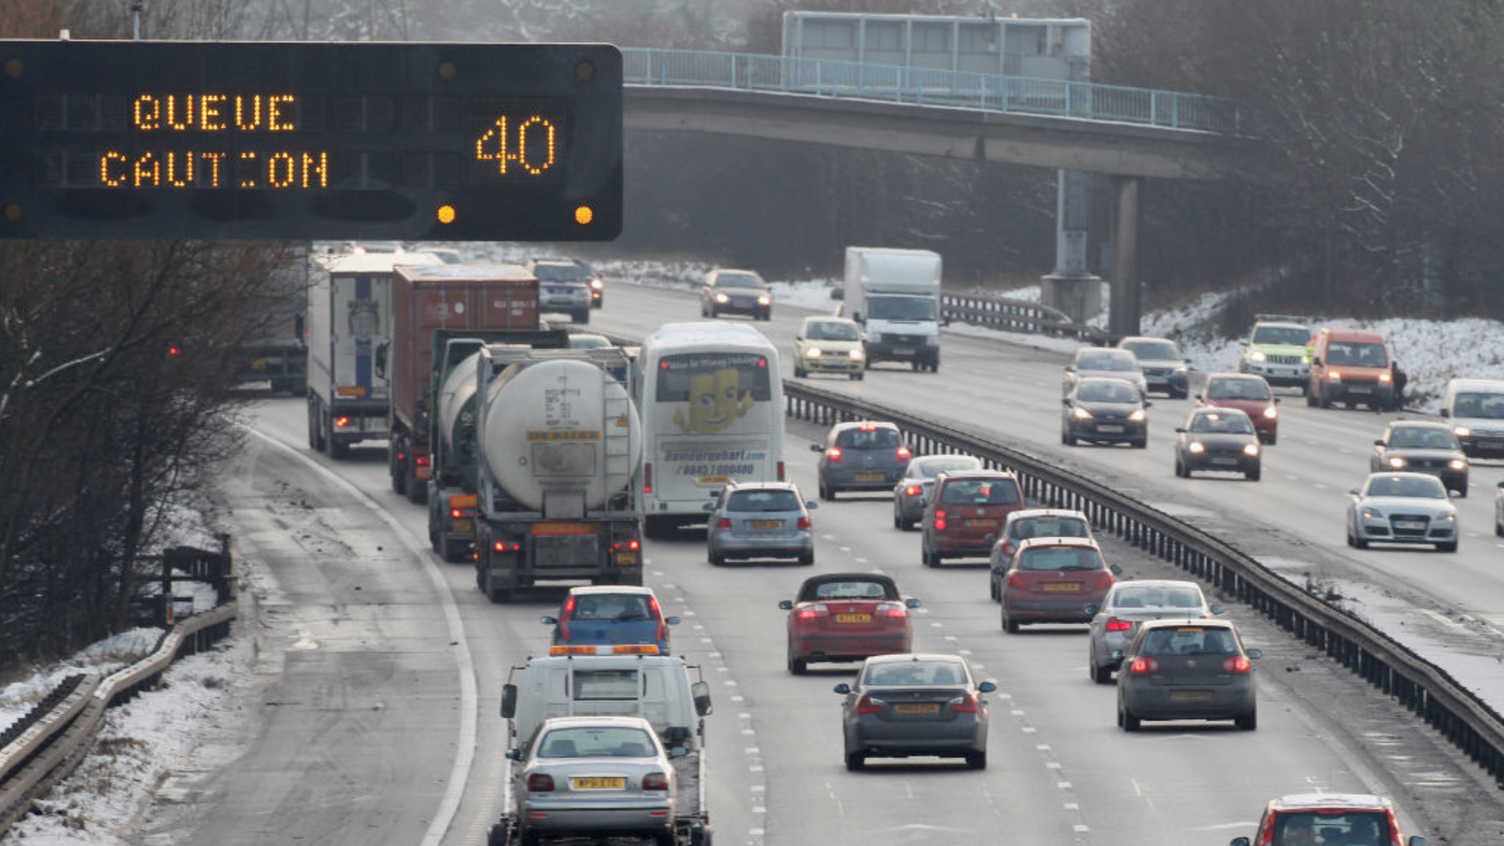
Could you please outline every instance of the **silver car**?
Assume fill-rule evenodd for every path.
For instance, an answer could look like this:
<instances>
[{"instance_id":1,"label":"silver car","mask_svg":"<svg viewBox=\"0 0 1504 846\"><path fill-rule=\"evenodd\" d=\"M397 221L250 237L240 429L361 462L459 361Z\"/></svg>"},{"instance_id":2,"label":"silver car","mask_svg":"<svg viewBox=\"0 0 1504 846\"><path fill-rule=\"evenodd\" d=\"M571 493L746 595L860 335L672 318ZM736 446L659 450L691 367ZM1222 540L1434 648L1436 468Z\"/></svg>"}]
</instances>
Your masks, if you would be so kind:
<instances>
[{"instance_id":1,"label":"silver car","mask_svg":"<svg viewBox=\"0 0 1504 846\"><path fill-rule=\"evenodd\" d=\"M820 499L833 500L838 492L845 490L878 491L891 488L903 475L911 459L911 452L898 428L892 422L853 421L835 424L829 431L823 444L811 444L811 451L822 453L817 465Z\"/></svg>"},{"instance_id":2,"label":"silver car","mask_svg":"<svg viewBox=\"0 0 1504 846\"><path fill-rule=\"evenodd\" d=\"M1166 392L1170 398L1185 398L1188 394L1188 375L1191 367L1188 359L1184 357L1175 342L1166 338L1134 336L1121 339L1117 346L1134 353L1149 390Z\"/></svg>"},{"instance_id":3,"label":"silver car","mask_svg":"<svg viewBox=\"0 0 1504 846\"><path fill-rule=\"evenodd\" d=\"M1254 730L1257 726L1257 700L1252 661L1262 657L1258 649L1245 649L1234 626L1229 621L1200 619L1145 621L1123 659L1123 667L1118 674L1117 723L1126 732L1138 731L1144 720L1232 720L1240 730Z\"/></svg>"},{"instance_id":4,"label":"silver car","mask_svg":"<svg viewBox=\"0 0 1504 846\"><path fill-rule=\"evenodd\" d=\"M1439 478L1428 474L1408 472L1371 473L1361 487L1351 489L1346 518L1347 545L1362 549L1367 548L1370 542L1434 544L1439 552L1456 552L1460 535L1457 510Z\"/></svg>"},{"instance_id":5,"label":"silver car","mask_svg":"<svg viewBox=\"0 0 1504 846\"><path fill-rule=\"evenodd\" d=\"M1127 380L1136 385L1143 396L1147 396L1148 385L1134 353L1125 349L1084 346L1077 349L1070 363L1066 365L1062 382L1062 396L1067 395L1080 379L1092 377L1114 378Z\"/></svg>"},{"instance_id":6,"label":"silver car","mask_svg":"<svg viewBox=\"0 0 1504 846\"><path fill-rule=\"evenodd\" d=\"M843 695L843 730L846 769L861 770L869 756L882 757L936 756L964 758L970 769L985 769L987 761L988 703L983 695L997 690L994 681L976 681L967 660L960 655L908 653L877 656L866 659L855 684L836 684L834 691Z\"/></svg>"},{"instance_id":7,"label":"silver car","mask_svg":"<svg viewBox=\"0 0 1504 846\"><path fill-rule=\"evenodd\" d=\"M935 479L939 473L952 471L982 469L982 462L977 457L963 455L943 454L911 458L903 476L893 488L893 527L906 531L911 529L922 516L927 502L932 493Z\"/></svg>"},{"instance_id":8,"label":"silver car","mask_svg":"<svg viewBox=\"0 0 1504 846\"><path fill-rule=\"evenodd\" d=\"M518 841L535 844L540 836L652 836L663 846L674 844L672 827L677 783L674 768L650 721L636 716L592 716L584 717L556 717L545 720L525 746L509 750L507 756L520 764L513 769Z\"/></svg>"},{"instance_id":9,"label":"silver car","mask_svg":"<svg viewBox=\"0 0 1504 846\"><path fill-rule=\"evenodd\" d=\"M1220 604L1209 604L1198 583L1182 580L1139 580L1114 583L1090 622L1088 672L1091 679L1100 684L1110 683L1137 631L1139 624L1145 621L1170 618L1195 619L1220 615L1224 609Z\"/></svg>"},{"instance_id":10,"label":"silver car","mask_svg":"<svg viewBox=\"0 0 1504 846\"><path fill-rule=\"evenodd\" d=\"M819 507L816 502L803 500L796 486L790 482L759 482L727 485L714 503L705 505L710 514L707 522L708 560L711 565L722 565L729 559L778 558L797 560L800 565L811 565L815 562L809 510Z\"/></svg>"},{"instance_id":11,"label":"silver car","mask_svg":"<svg viewBox=\"0 0 1504 846\"><path fill-rule=\"evenodd\" d=\"M591 277L587 269L574 262L565 260L534 259L529 261L527 268L539 282L539 310L547 312L568 312L574 323L586 325L589 321L592 297L589 285Z\"/></svg>"}]
</instances>

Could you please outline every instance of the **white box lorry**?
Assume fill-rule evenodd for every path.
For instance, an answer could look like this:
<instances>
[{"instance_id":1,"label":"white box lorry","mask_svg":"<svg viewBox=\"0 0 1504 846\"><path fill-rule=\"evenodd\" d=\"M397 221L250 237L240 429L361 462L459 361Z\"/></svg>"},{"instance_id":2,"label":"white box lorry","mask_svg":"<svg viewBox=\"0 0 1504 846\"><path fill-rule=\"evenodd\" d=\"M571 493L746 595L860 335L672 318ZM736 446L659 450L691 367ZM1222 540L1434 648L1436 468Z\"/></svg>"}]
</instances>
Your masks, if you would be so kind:
<instances>
[{"instance_id":1,"label":"white box lorry","mask_svg":"<svg viewBox=\"0 0 1504 846\"><path fill-rule=\"evenodd\" d=\"M940 328L942 324L940 305L942 260L940 255L930 250L848 246L845 251L844 300L840 313L863 325L867 365L881 361L908 361L915 370L938 371L940 359Z\"/></svg>"},{"instance_id":2,"label":"white box lorry","mask_svg":"<svg viewBox=\"0 0 1504 846\"><path fill-rule=\"evenodd\" d=\"M674 830L676 846L712 846L712 831L706 806L706 770L704 717L713 712L708 685L704 680L690 681L690 667L682 658L658 654L656 645L610 645L602 646L553 646L548 657L530 658L524 666L512 667L502 691L500 714L508 720L508 746L510 751L524 744L547 718L563 716L638 715L652 723L668 749L683 748L686 754L671 758L677 781ZM487 846L509 846L518 842L515 800L518 785L508 785L500 820L491 827Z\"/></svg>"}]
</instances>

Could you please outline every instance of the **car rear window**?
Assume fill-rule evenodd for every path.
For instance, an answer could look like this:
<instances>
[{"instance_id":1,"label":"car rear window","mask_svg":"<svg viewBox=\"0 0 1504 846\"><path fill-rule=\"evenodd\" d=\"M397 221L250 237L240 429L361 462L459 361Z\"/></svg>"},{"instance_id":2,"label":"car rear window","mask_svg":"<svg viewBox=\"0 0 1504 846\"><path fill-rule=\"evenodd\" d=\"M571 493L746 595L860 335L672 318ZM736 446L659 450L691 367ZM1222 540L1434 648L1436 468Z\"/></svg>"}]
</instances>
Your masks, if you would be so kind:
<instances>
[{"instance_id":1,"label":"car rear window","mask_svg":"<svg viewBox=\"0 0 1504 846\"><path fill-rule=\"evenodd\" d=\"M899 662L875 664L868 668L865 681L866 686L955 685L967 683L964 667L957 662L913 661Z\"/></svg>"},{"instance_id":2,"label":"car rear window","mask_svg":"<svg viewBox=\"0 0 1504 846\"><path fill-rule=\"evenodd\" d=\"M589 726L551 729L540 739L538 757L545 758L623 757L648 757L658 754L651 737L641 728L618 726Z\"/></svg>"},{"instance_id":3,"label":"car rear window","mask_svg":"<svg viewBox=\"0 0 1504 846\"><path fill-rule=\"evenodd\" d=\"M1389 846L1394 842L1386 813L1374 811L1350 811L1343 813L1325 809L1318 811L1279 812L1275 826L1273 846L1307 846L1311 844L1341 844L1345 846Z\"/></svg>"},{"instance_id":4,"label":"car rear window","mask_svg":"<svg viewBox=\"0 0 1504 846\"><path fill-rule=\"evenodd\" d=\"M1103 569L1103 563L1099 553L1095 549L1087 547L1067 546L1054 547L1047 546L1024 550L1019 560L1018 569L1028 571Z\"/></svg>"},{"instance_id":5,"label":"car rear window","mask_svg":"<svg viewBox=\"0 0 1504 846\"><path fill-rule=\"evenodd\" d=\"M1019 492L1016 484L1011 478L953 479L945 482L940 498L940 504L963 505L1010 505L1019 503Z\"/></svg>"},{"instance_id":6,"label":"car rear window","mask_svg":"<svg viewBox=\"0 0 1504 846\"><path fill-rule=\"evenodd\" d=\"M1139 585L1125 584L1119 587L1115 592L1112 604L1113 608L1176 608L1199 609L1203 604L1203 596L1197 588L1188 586Z\"/></svg>"},{"instance_id":7,"label":"car rear window","mask_svg":"<svg viewBox=\"0 0 1504 846\"><path fill-rule=\"evenodd\" d=\"M648 597L642 594L582 594L574 597L575 603L572 615L572 619L611 620L623 621L630 620L652 619L652 614Z\"/></svg>"},{"instance_id":8,"label":"car rear window","mask_svg":"<svg viewBox=\"0 0 1504 846\"><path fill-rule=\"evenodd\" d=\"M888 427L876 427L868 429L856 427L839 431L835 444L844 449L867 449L896 448L902 444L902 438L897 429Z\"/></svg>"},{"instance_id":9,"label":"car rear window","mask_svg":"<svg viewBox=\"0 0 1504 846\"><path fill-rule=\"evenodd\" d=\"M1238 653L1236 640L1231 630L1223 627L1189 626L1176 626L1156 629L1147 633L1140 654L1148 656L1203 655L1234 655Z\"/></svg>"},{"instance_id":10,"label":"car rear window","mask_svg":"<svg viewBox=\"0 0 1504 846\"><path fill-rule=\"evenodd\" d=\"M1008 535L1014 539L1024 539L1036 537L1089 537L1090 533L1084 519L1073 517L1051 516L1015 519L1010 525Z\"/></svg>"},{"instance_id":11,"label":"car rear window","mask_svg":"<svg viewBox=\"0 0 1504 846\"><path fill-rule=\"evenodd\" d=\"M801 506L799 499L792 490L746 490L732 492L726 510L742 512L767 512L798 511Z\"/></svg>"},{"instance_id":12,"label":"car rear window","mask_svg":"<svg viewBox=\"0 0 1504 846\"><path fill-rule=\"evenodd\" d=\"M1116 354L1106 351L1094 353L1084 354L1079 358L1077 366L1079 370L1094 371L1131 371L1136 369L1136 362L1134 356L1126 350Z\"/></svg>"},{"instance_id":13,"label":"car rear window","mask_svg":"<svg viewBox=\"0 0 1504 846\"><path fill-rule=\"evenodd\" d=\"M961 470L980 469L981 465L979 460L968 457L957 457L948 459L930 460L923 459L911 463L909 473L911 478L932 479L942 472Z\"/></svg>"},{"instance_id":14,"label":"car rear window","mask_svg":"<svg viewBox=\"0 0 1504 846\"><path fill-rule=\"evenodd\" d=\"M1252 379L1218 379L1209 381L1206 391L1206 398L1213 399L1268 400L1271 395L1266 383Z\"/></svg>"},{"instance_id":15,"label":"car rear window","mask_svg":"<svg viewBox=\"0 0 1504 846\"><path fill-rule=\"evenodd\" d=\"M886 583L878 581L856 580L822 582L815 585L804 600L813 599L876 599L897 598L890 594Z\"/></svg>"},{"instance_id":16,"label":"car rear window","mask_svg":"<svg viewBox=\"0 0 1504 846\"><path fill-rule=\"evenodd\" d=\"M533 267L533 274L538 280L544 282L585 282L588 278L588 273L584 268L573 264L562 264L556 265L540 264Z\"/></svg>"},{"instance_id":17,"label":"car rear window","mask_svg":"<svg viewBox=\"0 0 1504 846\"><path fill-rule=\"evenodd\" d=\"M1402 448L1456 450L1460 447L1454 434L1450 430L1427 427L1396 427L1391 430L1388 445L1392 448Z\"/></svg>"}]
</instances>

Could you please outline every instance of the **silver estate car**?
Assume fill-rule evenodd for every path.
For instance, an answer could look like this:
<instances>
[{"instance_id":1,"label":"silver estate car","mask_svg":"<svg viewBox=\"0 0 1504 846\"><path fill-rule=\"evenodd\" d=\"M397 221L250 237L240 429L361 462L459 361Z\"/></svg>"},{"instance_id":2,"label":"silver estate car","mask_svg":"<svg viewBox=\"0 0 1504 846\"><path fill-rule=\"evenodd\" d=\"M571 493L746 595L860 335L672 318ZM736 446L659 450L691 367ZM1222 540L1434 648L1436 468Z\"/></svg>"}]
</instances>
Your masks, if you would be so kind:
<instances>
[{"instance_id":1,"label":"silver estate car","mask_svg":"<svg viewBox=\"0 0 1504 846\"><path fill-rule=\"evenodd\" d=\"M879 491L889 489L903 476L911 459L911 452L896 425L890 422L863 421L837 423L831 427L823 444L810 444L811 451L822 453L817 465L820 499L833 500L839 491Z\"/></svg>"},{"instance_id":2,"label":"silver estate car","mask_svg":"<svg viewBox=\"0 0 1504 846\"><path fill-rule=\"evenodd\" d=\"M1110 683L1137 631L1139 624L1145 621L1170 618L1183 619L1198 619L1220 615L1224 609L1220 604L1209 604L1199 585L1195 582L1179 580L1138 580L1114 583L1090 622L1088 673L1090 678L1100 684Z\"/></svg>"},{"instance_id":3,"label":"silver estate car","mask_svg":"<svg viewBox=\"0 0 1504 846\"><path fill-rule=\"evenodd\" d=\"M1348 545L1364 550L1370 542L1434 544L1439 552L1456 552L1460 535L1457 510L1448 492L1437 477L1427 474L1408 472L1371 473L1361 487L1351 489L1346 518Z\"/></svg>"},{"instance_id":4,"label":"silver estate car","mask_svg":"<svg viewBox=\"0 0 1504 846\"><path fill-rule=\"evenodd\" d=\"M1245 649L1232 622L1220 620L1165 620L1145 621L1124 657L1118 676L1117 723L1126 732L1138 731L1144 720L1233 720L1240 730L1255 730L1257 725L1256 692L1252 661L1262 656L1258 649Z\"/></svg>"},{"instance_id":5,"label":"silver estate car","mask_svg":"<svg viewBox=\"0 0 1504 846\"><path fill-rule=\"evenodd\" d=\"M662 846L672 846L676 783L675 770L651 723L638 716L590 716L586 717L556 717L545 720L525 746L509 750L507 756L519 764L513 768L514 794L521 843L536 843L540 836L652 836Z\"/></svg>"},{"instance_id":6,"label":"silver estate car","mask_svg":"<svg viewBox=\"0 0 1504 846\"><path fill-rule=\"evenodd\" d=\"M982 469L981 460L973 456L942 454L911 458L903 476L893 488L893 514L894 527L906 531L912 529L922 516L938 474L945 472Z\"/></svg>"},{"instance_id":7,"label":"silver estate car","mask_svg":"<svg viewBox=\"0 0 1504 846\"><path fill-rule=\"evenodd\" d=\"M796 559L800 565L811 565L815 562L809 510L819 507L816 502L804 500L792 482L760 482L727 485L715 502L705 506L710 513L707 522L707 555L710 565L722 565L729 559L750 559L759 558Z\"/></svg>"},{"instance_id":8,"label":"silver estate car","mask_svg":"<svg viewBox=\"0 0 1504 846\"><path fill-rule=\"evenodd\" d=\"M988 704L983 695L997 690L994 681L976 681L967 660L960 655L911 653L876 656L866 660L854 684L836 684L834 691L843 695L843 728L846 769L861 770L868 757L938 756L964 758L970 769L985 769L987 761Z\"/></svg>"}]
</instances>

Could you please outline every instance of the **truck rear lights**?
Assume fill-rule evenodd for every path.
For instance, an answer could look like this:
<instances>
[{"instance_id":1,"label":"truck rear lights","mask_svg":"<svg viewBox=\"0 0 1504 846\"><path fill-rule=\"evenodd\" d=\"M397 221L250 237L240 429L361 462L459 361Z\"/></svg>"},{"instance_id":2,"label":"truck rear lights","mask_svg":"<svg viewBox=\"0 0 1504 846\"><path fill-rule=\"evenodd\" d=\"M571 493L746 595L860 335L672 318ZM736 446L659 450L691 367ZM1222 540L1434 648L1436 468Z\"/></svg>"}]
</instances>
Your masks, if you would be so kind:
<instances>
[{"instance_id":1,"label":"truck rear lights","mask_svg":"<svg viewBox=\"0 0 1504 846\"><path fill-rule=\"evenodd\" d=\"M885 701L868 695L863 695L858 701L855 708L856 714L872 714L879 713L885 705Z\"/></svg>"},{"instance_id":2,"label":"truck rear lights","mask_svg":"<svg viewBox=\"0 0 1504 846\"><path fill-rule=\"evenodd\" d=\"M939 530L944 530L947 528L948 522L946 518L946 512L943 510L937 510L934 515L933 524L934 529Z\"/></svg>"},{"instance_id":3,"label":"truck rear lights","mask_svg":"<svg viewBox=\"0 0 1504 846\"><path fill-rule=\"evenodd\" d=\"M546 792L555 790L554 783L551 775L542 773L534 773L528 776L527 785L528 792Z\"/></svg>"},{"instance_id":4,"label":"truck rear lights","mask_svg":"<svg viewBox=\"0 0 1504 846\"><path fill-rule=\"evenodd\" d=\"M1105 625L1106 631L1111 632L1117 632L1128 631L1132 629L1134 624L1130 621L1115 617L1109 617Z\"/></svg>"},{"instance_id":5,"label":"truck rear lights","mask_svg":"<svg viewBox=\"0 0 1504 846\"><path fill-rule=\"evenodd\" d=\"M1140 675L1148 673L1158 672L1159 668L1158 662L1154 658L1142 657L1135 657L1132 662L1129 669L1131 674Z\"/></svg>"},{"instance_id":6,"label":"truck rear lights","mask_svg":"<svg viewBox=\"0 0 1504 846\"><path fill-rule=\"evenodd\" d=\"M421 468L425 468L429 466L431 462L429 456L417 456L415 459L415 466Z\"/></svg>"},{"instance_id":7,"label":"truck rear lights","mask_svg":"<svg viewBox=\"0 0 1504 846\"><path fill-rule=\"evenodd\" d=\"M450 514L451 518L457 520L462 518L466 516L463 510L455 508L457 509L451 509Z\"/></svg>"},{"instance_id":8,"label":"truck rear lights","mask_svg":"<svg viewBox=\"0 0 1504 846\"><path fill-rule=\"evenodd\" d=\"M980 712L979 704L976 698L969 693L952 699L947 703L952 711L958 713L969 713L974 714Z\"/></svg>"},{"instance_id":9,"label":"truck rear lights","mask_svg":"<svg viewBox=\"0 0 1504 846\"><path fill-rule=\"evenodd\" d=\"M668 790L668 781L665 773L653 772L644 775L642 779L641 786L641 790L664 791Z\"/></svg>"},{"instance_id":10,"label":"truck rear lights","mask_svg":"<svg viewBox=\"0 0 1504 846\"><path fill-rule=\"evenodd\" d=\"M652 479L652 463L643 463L643 494L650 494L653 492ZM668 362L664 362L665 366Z\"/></svg>"},{"instance_id":11,"label":"truck rear lights","mask_svg":"<svg viewBox=\"0 0 1504 846\"><path fill-rule=\"evenodd\" d=\"M493 550L497 552L520 552L522 548L521 543L510 543L503 541L495 541L493 544Z\"/></svg>"},{"instance_id":12,"label":"truck rear lights","mask_svg":"<svg viewBox=\"0 0 1504 846\"><path fill-rule=\"evenodd\" d=\"M826 450L826 458L832 463L840 463L842 459L842 452L841 448L833 446Z\"/></svg>"},{"instance_id":13,"label":"truck rear lights","mask_svg":"<svg viewBox=\"0 0 1504 846\"><path fill-rule=\"evenodd\" d=\"M1238 655L1225 660L1222 665L1225 672L1242 674L1251 672L1252 665L1250 659L1242 655Z\"/></svg>"},{"instance_id":14,"label":"truck rear lights","mask_svg":"<svg viewBox=\"0 0 1504 846\"><path fill-rule=\"evenodd\" d=\"M636 551L640 549L640 541L636 539L632 539L627 541L618 541L613 543L612 548L617 551Z\"/></svg>"},{"instance_id":15,"label":"truck rear lights","mask_svg":"<svg viewBox=\"0 0 1504 846\"><path fill-rule=\"evenodd\" d=\"M350 419L348 416L341 416L334 419L334 426L337 428L344 428L349 425Z\"/></svg>"}]
</instances>

